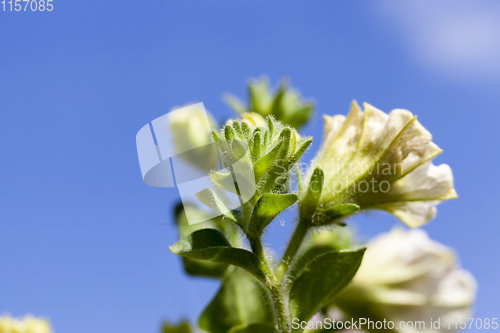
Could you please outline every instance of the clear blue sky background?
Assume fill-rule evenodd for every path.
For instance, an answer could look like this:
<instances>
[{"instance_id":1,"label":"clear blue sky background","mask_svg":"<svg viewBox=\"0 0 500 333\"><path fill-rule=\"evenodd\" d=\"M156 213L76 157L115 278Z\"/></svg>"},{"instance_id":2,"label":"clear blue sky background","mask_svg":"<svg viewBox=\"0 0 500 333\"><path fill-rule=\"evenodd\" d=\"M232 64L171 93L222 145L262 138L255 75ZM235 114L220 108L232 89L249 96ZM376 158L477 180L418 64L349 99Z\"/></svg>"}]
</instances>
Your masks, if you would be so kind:
<instances>
[{"instance_id":1,"label":"clear blue sky background","mask_svg":"<svg viewBox=\"0 0 500 333\"><path fill-rule=\"evenodd\" d=\"M57 333L119 332L124 333L157 332L162 319L196 318L218 288L218 282L189 278L183 274L179 259L167 250L177 237L172 218L172 207L179 197L176 189L154 189L143 184L136 154L135 134L144 124L169 111L171 107L199 100L220 120L233 115L221 100L222 93L231 92L243 98L247 79L266 74L275 82L286 74L305 96L316 99L316 115L303 133L318 136L306 158L311 158L318 147L322 133L321 114L346 114L351 100L366 101L385 111L403 107L419 115L419 120L433 133L435 142L445 150L435 163L447 163L453 168L459 199L440 205L438 217L425 228L433 238L458 249L463 266L477 276L479 288L476 317L500 317L498 189L500 184L499 171L500 6L492 1L420 1L416 2L362 1L121 1L54 1L54 12L0 12L0 112L1 116L0 217L0 311L18 316L28 313L50 317ZM375 213L353 219L361 234L367 237L389 229L400 222L390 215ZM289 234L292 221L287 220L283 228L277 222L270 230L266 239L278 251Z\"/></svg>"}]
</instances>

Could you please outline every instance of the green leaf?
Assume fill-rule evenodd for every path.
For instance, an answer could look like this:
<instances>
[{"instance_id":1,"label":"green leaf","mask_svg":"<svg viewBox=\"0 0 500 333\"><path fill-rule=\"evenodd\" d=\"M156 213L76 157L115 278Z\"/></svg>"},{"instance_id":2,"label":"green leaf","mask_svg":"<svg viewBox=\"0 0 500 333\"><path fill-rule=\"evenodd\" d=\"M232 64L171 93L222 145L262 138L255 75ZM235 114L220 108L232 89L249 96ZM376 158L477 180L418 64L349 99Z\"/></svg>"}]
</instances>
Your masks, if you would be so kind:
<instances>
[{"instance_id":1,"label":"green leaf","mask_svg":"<svg viewBox=\"0 0 500 333\"><path fill-rule=\"evenodd\" d=\"M168 323L164 323L162 329L162 333L191 333L192 331L189 323L184 321L177 325L172 325Z\"/></svg>"},{"instance_id":2,"label":"green leaf","mask_svg":"<svg viewBox=\"0 0 500 333\"><path fill-rule=\"evenodd\" d=\"M195 232L170 247L170 251L181 256L193 259L205 260L224 264L228 264L241 267L245 269L261 281L265 281L265 269L262 262L253 253L243 249L231 247L228 241L220 231L212 229L202 229Z\"/></svg>"},{"instance_id":3,"label":"green leaf","mask_svg":"<svg viewBox=\"0 0 500 333\"><path fill-rule=\"evenodd\" d=\"M175 209L175 219L179 232L180 238L185 237L197 230L210 228L221 230L230 241L233 246L240 246L240 238L239 234L232 223L225 221L219 216L206 221L190 225L187 220L186 211L189 211L190 215L203 215L202 211L194 205L190 204L183 205L181 202ZM222 277L228 266L227 264L221 264L208 261L204 261L182 257L182 259L185 271L190 275L195 276L204 276L218 278Z\"/></svg>"},{"instance_id":4,"label":"green leaf","mask_svg":"<svg viewBox=\"0 0 500 333\"><path fill-rule=\"evenodd\" d=\"M244 166L239 165L239 169L243 172L234 171L233 169L233 173L227 173L211 172L211 177L213 182L219 187L224 190L234 194L239 195L245 197L242 199L248 199L248 197L251 197L250 193L255 193L255 184L253 180L248 178L253 177L251 174L251 169L249 169ZM220 211L219 207L212 207L214 205L211 200L211 193L204 193L201 200L206 204L205 201L209 202L212 206L209 206L216 209ZM233 220L229 214L228 218ZM222 210L225 206L221 206Z\"/></svg>"},{"instance_id":5,"label":"green leaf","mask_svg":"<svg viewBox=\"0 0 500 333\"><path fill-rule=\"evenodd\" d=\"M299 318L300 321L307 321L318 311L324 306L352 280L361 263L365 249L361 249L356 251L333 251L318 256L308 263L304 268L301 273L293 282L290 290L289 309L291 318Z\"/></svg>"},{"instance_id":6,"label":"green leaf","mask_svg":"<svg viewBox=\"0 0 500 333\"><path fill-rule=\"evenodd\" d=\"M312 223L317 226L322 226L330 224L335 223L341 224L340 220L346 217L355 213L360 210L359 206L355 204L341 204L329 209L323 211L319 211L314 215L312 219Z\"/></svg>"},{"instance_id":7,"label":"green leaf","mask_svg":"<svg viewBox=\"0 0 500 333\"><path fill-rule=\"evenodd\" d=\"M210 189L205 189L196 193L197 198L206 205L218 211L225 217L234 222L238 222L234 216L231 212L225 205L224 203L214 191Z\"/></svg>"},{"instance_id":8,"label":"green leaf","mask_svg":"<svg viewBox=\"0 0 500 333\"><path fill-rule=\"evenodd\" d=\"M303 273L306 268L308 264L320 256L337 250L334 247L327 245L325 246L313 246L309 248L305 251L299 254L290 267L289 271L287 273L287 280L292 282L299 276Z\"/></svg>"},{"instance_id":9,"label":"green leaf","mask_svg":"<svg viewBox=\"0 0 500 333\"><path fill-rule=\"evenodd\" d=\"M268 153L262 157L258 160L254 167L255 181L256 183L260 180L262 176L273 164L273 163L277 157L279 152L281 148L284 143L281 141Z\"/></svg>"},{"instance_id":10,"label":"green leaf","mask_svg":"<svg viewBox=\"0 0 500 333\"><path fill-rule=\"evenodd\" d=\"M214 262L200 260L188 258L186 257L182 257L183 265L184 269L186 273L192 276L199 276L215 278L221 278L226 271L228 266L227 264L221 264Z\"/></svg>"},{"instance_id":11,"label":"green leaf","mask_svg":"<svg viewBox=\"0 0 500 333\"><path fill-rule=\"evenodd\" d=\"M300 109L296 110L296 111L293 116L289 123L289 125L298 129L299 128L304 124L309 121L312 115L314 106L312 105L314 104L307 104L306 106Z\"/></svg>"},{"instance_id":12,"label":"green leaf","mask_svg":"<svg viewBox=\"0 0 500 333\"><path fill-rule=\"evenodd\" d=\"M249 227L249 232L256 236L260 237L260 236L267 225L280 213L292 205L298 200L298 196L294 193L284 194L280 194L266 193L258 201L254 209Z\"/></svg>"},{"instance_id":13,"label":"green leaf","mask_svg":"<svg viewBox=\"0 0 500 333\"><path fill-rule=\"evenodd\" d=\"M273 310L272 306L269 302L270 297L269 292L264 285L255 279L245 271L236 267L233 271L228 271L224 279L222 286L215 297L202 314L199 320L199 327L203 330L212 333L225 333L235 326L246 325L253 323L263 323L274 324Z\"/></svg>"},{"instance_id":14,"label":"green leaf","mask_svg":"<svg viewBox=\"0 0 500 333\"><path fill-rule=\"evenodd\" d=\"M236 97L229 94L228 94L223 97L224 102L235 111L240 114L246 113L248 112L246 109L245 105L237 98Z\"/></svg>"},{"instance_id":15,"label":"green leaf","mask_svg":"<svg viewBox=\"0 0 500 333\"><path fill-rule=\"evenodd\" d=\"M250 109L249 111L258 113L265 116L269 113L270 105L272 101L272 97L270 93L267 79L262 79L264 80L256 81L249 85L250 104Z\"/></svg>"},{"instance_id":16,"label":"green leaf","mask_svg":"<svg viewBox=\"0 0 500 333\"><path fill-rule=\"evenodd\" d=\"M324 174L321 168L317 167L314 171L311 177L308 187L307 191L303 198L300 202L300 217L303 219L310 219L315 212L319 202L321 195L323 186L324 178Z\"/></svg>"},{"instance_id":17,"label":"green leaf","mask_svg":"<svg viewBox=\"0 0 500 333\"><path fill-rule=\"evenodd\" d=\"M251 324L245 325L241 325L234 327L227 332L229 333L275 333L277 332L273 325L271 325L263 323L253 323Z\"/></svg>"},{"instance_id":18,"label":"green leaf","mask_svg":"<svg viewBox=\"0 0 500 333\"><path fill-rule=\"evenodd\" d=\"M271 105L271 114L275 116L275 118L283 122L284 123L286 123L285 120L287 116L285 113L285 110L283 110L283 98L287 88L286 82L283 81L278 91L275 96L273 101Z\"/></svg>"}]
</instances>

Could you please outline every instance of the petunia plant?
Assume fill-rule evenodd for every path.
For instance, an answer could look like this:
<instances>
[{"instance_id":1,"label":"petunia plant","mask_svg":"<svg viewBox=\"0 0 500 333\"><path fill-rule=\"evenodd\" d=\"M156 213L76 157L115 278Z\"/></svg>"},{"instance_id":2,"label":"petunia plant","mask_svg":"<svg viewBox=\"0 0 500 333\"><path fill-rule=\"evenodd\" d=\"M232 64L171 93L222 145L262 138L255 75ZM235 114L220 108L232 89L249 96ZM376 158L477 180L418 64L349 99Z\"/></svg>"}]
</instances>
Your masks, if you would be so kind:
<instances>
[{"instance_id":1,"label":"petunia plant","mask_svg":"<svg viewBox=\"0 0 500 333\"><path fill-rule=\"evenodd\" d=\"M387 114L368 104L362 109L354 101L348 115L325 116L324 138L317 154L303 171L299 166L299 161L314 139L300 135L298 130L312 115L313 103L301 101L300 94L283 83L275 93L269 91L267 79L250 83L248 107L231 96L227 101L239 115L212 132L212 139L202 139L215 145L219 161L225 171L210 169L210 179L215 189L207 189L196 194L198 200L189 204L179 204L174 212L181 240L170 247L171 252L181 256L186 274L221 279L221 288L202 313L197 325L201 330L212 333L275 332L283 333L304 331L304 326L293 324L307 322L316 314L324 312L332 307L355 303L344 290L362 290L347 287L360 267L366 249L361 246L353 246L345 227L349 218L362 210L377 209L389 212L411 227L421 226L433 218L438 202L456 197L451 170L447 165L434 166L431 160L442 151L432 141L432 136L408 110L395 110ZM276 258L263 246L262 238L269 224L275 223L279 214L296 206L297 216L295 230L282 255ZM187 216L203 215L203 205L217 210L220 215L200 223L190 224ZM181 135L196 132L188 114L184 121L179 121L176 130ZM191 328L186 322L178 326L164 324L164 332L190 332ZM226 196L236 196L241 204L236 208L230 208L226 203ZM207 170L204 157L188 161Z\"/></svg>"}]
</instances>

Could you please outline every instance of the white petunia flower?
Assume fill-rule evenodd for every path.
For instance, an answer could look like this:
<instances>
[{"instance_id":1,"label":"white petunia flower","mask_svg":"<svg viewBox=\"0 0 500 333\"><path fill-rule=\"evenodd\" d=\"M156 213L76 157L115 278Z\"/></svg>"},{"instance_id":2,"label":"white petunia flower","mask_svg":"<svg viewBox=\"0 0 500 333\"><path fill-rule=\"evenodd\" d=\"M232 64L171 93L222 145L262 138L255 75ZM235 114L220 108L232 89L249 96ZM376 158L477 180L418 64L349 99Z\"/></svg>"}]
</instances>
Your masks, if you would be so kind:
<instances>
[{"instance_id":1,"label":"white petunia flower","mask_svg":"<svg viewBox=\"0 0 500 333\"><path fill-rule=\"evenodd\" d=\"M392 213L410 226L415 227L421 226L433 218L436 212L435 206L441 201L456 197L451 169L446 165L434 166L431 160L441 152L440 148L432 142L432 136L416 119L412 113L405 110L397 109L387 114L368 104L364 103L364 113L354 100L348 117L340 115L334 116L324 116L325 124L324 140L320 149L306 175L306 180L310 179L311 174L316 167L321 167L325 177L320 203L325 208L347 203L355 203L362 209L382 209Z\"/></svg>"},{"instance_id":2,"label":"white petunia flower","mask_svg":"<svg viewBox=\"0 0 500 333\"><path fill-rule=\"evenodd\" d=\"M425 321L425 328L400 330L404 332L447 332L454 331L454 323L449 331L447 320L451 322L457 318L468 318L471 314L471 306L475 299L477 288L477 284L474 278L468 271L461 269L453 249L431 240L423 230L412 230L394 229L390 232L379 236L370 241L362 263L351 284L336 299L335 304L352 317L388 320L398 324L402 321ZM430 324L431 317L433 322L440 321L440 329L432 328ZM400 332L396 328L393 332Z\"/></svg>"},{"instance_id":3,"label":"white petunia flower","mask_svg":"<svg viewBox=\"0 0 500 333\"><path fill-rule=\"evenodd\" d=\"M36 318L31 316L27 316L22 319L16 319L11 317L7 315L2 315L4 316L0 316L0 333L51 333L52 331L50 325L47 320Z\"/></svg>"}]
</instances>

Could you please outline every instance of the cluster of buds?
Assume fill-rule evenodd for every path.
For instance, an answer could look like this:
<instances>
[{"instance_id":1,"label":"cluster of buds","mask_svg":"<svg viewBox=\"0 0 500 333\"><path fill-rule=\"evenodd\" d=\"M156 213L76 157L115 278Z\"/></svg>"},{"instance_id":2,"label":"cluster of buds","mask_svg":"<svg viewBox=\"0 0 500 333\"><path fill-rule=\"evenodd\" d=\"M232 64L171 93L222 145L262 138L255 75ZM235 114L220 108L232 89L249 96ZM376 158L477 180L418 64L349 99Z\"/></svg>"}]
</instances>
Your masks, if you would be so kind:
<instances>
[{"instance_id":1,"label":"cluster of buds","mask_svg":"<svg viewBox=\"0 0 500 333\"><path fill-rule=\"evenodd\" d=\"M234 96L228 94L225 98L227 104L237 112L241 114L249 113L253 112L265 116L271 115L276 119L280 120L284 124L297 129L307 123L311 116L314 108L313 102L307 101L302 101L299 92L293 89L289 89L288 85L286 80L282 80L281 84L275 93L271 91L267 78L264 77L259 80L254 80L250 82L248 87L249 91L249 101L247 107Z\"/></svg>"}]
</instances>

